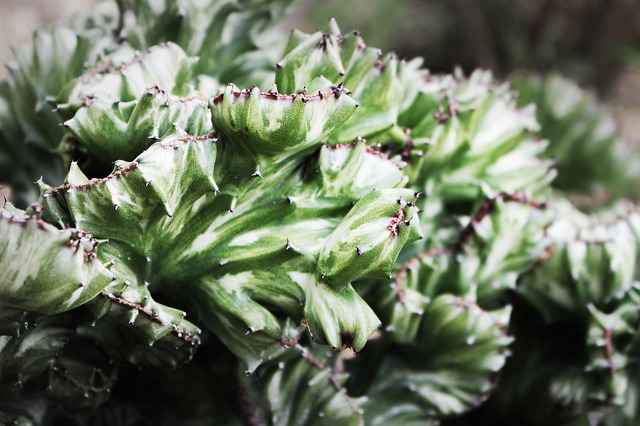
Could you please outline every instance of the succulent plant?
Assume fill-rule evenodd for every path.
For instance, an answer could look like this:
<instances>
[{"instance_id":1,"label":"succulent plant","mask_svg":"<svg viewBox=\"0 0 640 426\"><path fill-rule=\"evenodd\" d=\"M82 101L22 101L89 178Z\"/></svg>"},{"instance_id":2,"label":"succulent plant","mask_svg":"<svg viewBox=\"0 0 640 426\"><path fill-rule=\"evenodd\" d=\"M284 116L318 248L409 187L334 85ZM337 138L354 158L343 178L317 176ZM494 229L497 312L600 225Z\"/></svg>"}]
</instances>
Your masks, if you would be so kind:
<instances>
[{"instance_id":1,"label":"succulent plant","mask_svg":"<svg viewBox=\"0 0 640 426\"><path fill-rule=\"evenodd\" d=\"M555 159L559 175L552 185L561 190L572 193L595 194L605 199L615 199L625 195L638 195L634 184L638 181L637 152L629 148L629 143L620 137L614 118L604 105L597 101L594 94L584 90L566 78L556 74L552 74L544 79L536 76L515 75L511 80L520 93L519 102L525 104L535 102L538 107L537 118L541 125L540 137L556 140L549 148L549 155Z\"/></svg>"},{"instance_id":2,"label":"succulent plant","mask_svg":"<svg viewBox=\"0 0 640 426\"><path fill-rule=\"evenodd\" d=\"M583 415L608 421L633 417L638 324L635 270L638 219L634 205L624 202L604 213L582 214L551 186L565 139L552 126L545 134L544 107L518 106L517 93L485 71L432 75L417 60L405 61L366 46L358 32L342 34L335 21L314 35L294 31L285 46L276 28L289 2L204 0L175 2L124 0L38 31L31 47L17 51L18 63L0 93L0 179L11 185L16 199L0 208L0 422L20 424L428 424L482 421L574 421ZM536 405L528 405L527 392L535 392Z\"/></svg>"}]
</instances>

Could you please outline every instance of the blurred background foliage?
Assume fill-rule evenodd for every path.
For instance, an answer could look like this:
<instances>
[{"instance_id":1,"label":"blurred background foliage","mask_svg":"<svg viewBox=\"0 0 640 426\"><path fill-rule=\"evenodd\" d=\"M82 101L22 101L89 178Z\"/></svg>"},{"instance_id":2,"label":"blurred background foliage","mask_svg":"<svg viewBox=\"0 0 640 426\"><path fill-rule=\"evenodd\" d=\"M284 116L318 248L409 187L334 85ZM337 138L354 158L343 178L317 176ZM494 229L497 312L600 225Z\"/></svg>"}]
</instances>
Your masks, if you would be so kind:
<instances>
[{"instance_id":1,"label":"blurred background foliage","mask_svg":"<svg viewBox=\"0 0 640 426\"><path fill-rule=\"evenodd\" d=\"M335 17L342 27L360 30L368 44L397 52L400 57L424 57L426 67L436 72L448 72L458 65L467 73L478 67L490 69L499 76L505 77L514 70L526 70L545 73L552 71L558 72L582 84L603 89L610 88L626 63L640 60L640 54L634 47L640 39L640 2L633 0L409 0L398 1L378 0L350 0L347 6L343 0L325 0L321 2L306 0L301 3L298 26L310 31L331 17Z\"/></svg>"}]
</instances>

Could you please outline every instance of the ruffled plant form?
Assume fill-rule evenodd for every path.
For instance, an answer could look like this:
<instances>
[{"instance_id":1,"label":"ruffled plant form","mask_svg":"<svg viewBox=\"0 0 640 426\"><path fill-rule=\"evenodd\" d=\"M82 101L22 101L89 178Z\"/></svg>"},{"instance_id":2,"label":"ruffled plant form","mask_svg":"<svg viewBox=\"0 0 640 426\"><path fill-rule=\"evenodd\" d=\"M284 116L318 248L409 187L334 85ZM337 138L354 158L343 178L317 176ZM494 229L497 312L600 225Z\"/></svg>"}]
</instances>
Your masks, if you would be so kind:
<instances>
[{"instance_id":1,"label":"ruffled plant form","mask_svg":"<svg viewBox=\"0 0 640 426\"><path fill-rule=\"evenodd\" d=\"M432 76L417 60L407 61L366 46L358 32L342 34L334 20L316 34L292 32L287 42L278 29L289 2L121 0L35 32L32 45L15 50L16 63L0 93L0 180L11 186L14 199L0 208L0 424L188 424L313 425L470 424L481 420L564 424L634 418L638 385L638 288L634 280L639 222L635 206L626 202L589 216L566 201L568 150L583 149L573 137L591 102L556 126L547 123L558 105L543 101L538 108L484 71ZM584 128L584 146L598 145L598 160L585 155L585 161L615 162L610 136ZM580 191L610 187L594 169Z\"/></svg>"}]
</instances>

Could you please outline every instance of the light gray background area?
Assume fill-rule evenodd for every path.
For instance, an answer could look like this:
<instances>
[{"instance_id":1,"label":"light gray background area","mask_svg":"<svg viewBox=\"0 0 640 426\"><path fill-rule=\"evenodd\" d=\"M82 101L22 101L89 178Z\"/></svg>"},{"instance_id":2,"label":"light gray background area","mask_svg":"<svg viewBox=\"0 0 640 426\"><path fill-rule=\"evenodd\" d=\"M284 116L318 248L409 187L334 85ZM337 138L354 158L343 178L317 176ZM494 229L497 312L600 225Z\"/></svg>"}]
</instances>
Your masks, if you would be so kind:
<instances>
[{"instance_id":1,"label":"light gray background area","mask_svg":"<svg viewBox=\"0 0 640 426\"><path fill-rule=\"evenodd\" d=\"M47 22L51 22L80 10L85 9L98 1L95 0L0 0L0 65L0 79L5 79L7 71L4 65L14 59L10 47L28 43L34 29ZM0 206L4 197L11 198L10 190L0 182Z\"/></svg>"},{"instance_id":2,"label":"light gray background area","mask_svg":"<svg viewBox=\"0 0 640 426\"><path fill-rule=\"evenodd\" d=\"M0 61L3 65L13 59L10 46L28 43L31 37L32 31L43 23L54 21L62 17L67 16L79 10L89 7L97 1L93 0L0 0ZM6 70L4 65L0 71L0 78L6 76Z\"/></svg>"}]
</instances>

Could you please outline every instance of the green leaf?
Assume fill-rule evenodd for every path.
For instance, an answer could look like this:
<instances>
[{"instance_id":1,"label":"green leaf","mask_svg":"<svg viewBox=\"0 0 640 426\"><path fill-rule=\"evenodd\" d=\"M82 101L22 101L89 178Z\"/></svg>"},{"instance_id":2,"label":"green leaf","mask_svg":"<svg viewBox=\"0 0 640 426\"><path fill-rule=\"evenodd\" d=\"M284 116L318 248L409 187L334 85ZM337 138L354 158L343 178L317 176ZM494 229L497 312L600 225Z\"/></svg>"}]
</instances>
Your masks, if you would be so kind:
<instances>
[{"instance_id":1,"label":"green leaf","mask_svg":"<svg viewBox=\"0 0 640 426\"><path fill-rule=\"evenodd\" d=\"M331 283L348 283L359 279L384 278L389 276L394 267L396 258L405 244L413 242L420 238L418 213L415 207L415 196L410 190L403 193L395 190L372 191L358 201L341 223L331 234L320 251L317 266L322 278Z\"/></svg>"},{"instance_id":2,"label":"green leaf","mask_svg":"<svg viewBox=\"0 0 640 426\"><path fill-rule=\"evenodd\" d=\"M409 147L404 154L409 164L407 170L412 186L430 194L435 192L446 200L462 200L477 197L479 189L493 197L501 192L510 193L520 192L529 197L543 196L555 172L551 171L552 163L542 157L547 144L533 139L531 132L538 129L533 108L516 109L514 96L505 85L499 87L489 72L476 71L467 78L435 77L422 84L419 92L409 110L423 111L419 118L407 117L405 124L409 132L405 137L410 141Z\"/></svg>"},{"instance_id":3,"label":"green leaf","mask_svg":"<svg viewBox=\"0 0 640 426\"><path fill-rule=\"evenodd\" d=\"M280 90L287 92L296 92L305 91L312 81L321 76L332 82L343 84L362 106L347 123L330 136L331 143L341 143L350 142L357 137L365 138L393 126L396 122L401 100L400 90L397 75L402 66L394 56L390 55L379 61L380 51L366 46L357 32L342 35L333 19L325 32L318 32L310 35L295 31L291 35L282 60L277 64L276 83Z\"/></svg>"},{"instance_id":4,"label":"green leaf","mask_svg":"<svg viewBox=\"0 0 640 426\"><path fill-rule=\"evenodd\" d=\"M464 413L481 403L494 388L494 375L501 370L505 362L510 338L506 336L498 316L481 309L471 301L450 295L442 295L433 300L424 311L415 344L395 345L389 348L375 368L375 374L366 392L368 399L364 405L366 424L390 424L397 421L415 421L419 418L424 420ZM354 378L367 381L361 374L370 375L372 371L354 370ZM508 309L502 316L508 319Z\"/></svg>"},{"instance_id":5,"label":"green leaf","mask_svg":"<svg viewBox=\"0 0 640 426\"><path fill-rule=\"evenodd\" d=\"M315 78L322 76L331 81L349 83L348 88L355 87L364 77L374 65L380 55L380 51L366 46L357 32L342 36L335 20L331 20L325 32L317 32L313 34L306 34L296 30L292 32L285 50L283 59L278 63L276 73L276 83L280 89L288 93L299 92Z\"/></svg>"},{"instance_id":6,"label":"green leaf","mask_svg":"<svg viewBox=\"0 0 640 426\"><path fill-rule=\"evenodd\" d=\"M200 58L195 70L200 76L223 83L234 82L239 85L261 84L265 78L272 79L271 75L277 54L283 44L279 26L284 17L291 0L268 1L258 0L216 0L167 2L156 0L118 0L120 11L125 23L122 33L135 49L143 50L164 42L171 41L182 47L188 55Z\"/></svg>"},{"instance_id":7,"label":"green leaf","mask_svg":"<svg viewBox=\"0 0 640 426\"><path fill-rule=\"evenodd\" d=\"M45 321L37 327L31 328L17 337L5 336L0 337L0 358L2 362L5 377L13 376L21 380L26 380L47 370L55 358L61 354L68 340L72 336L73 332L67 328L54 324L49 324Z\"/></svg>"},{"instance_id":8,"label":"green leaf","mask_svg":"<svg viewBox=\"0 0 640 426\"><path fill-rule=\"evenodd\" d=\"M208 100L204 96L194 95L183 97L170 96L158 86L152 87L138 99L130 102L114 102L103 98L91 100L77 112L73 118L65 123L79 142L105 163L121 160L131 160L157 140L169 135L185 132L198 135L206 134L212 131L210 112L207 107Z\"/></svg>"},{"instance_id":9,"label":"green leaf","mask_svg":"<svg viewBox=\"0 0 640 426\"><path fill-rule=\"evenodd\" d=\"M365 345L369 336L382 325L380 321L369 306L349 284L337 286L327 284L310 274L291 273L292 277L305 291L306 298L305 309L305 319L309 328L309 331L316 342L329 345L336 350L351 348L356 353L360 352Z\"/></svg>"},{"instance_id":10,"label":"green leaf","mask_svg":"<svg viewBox=\"0 0 640 426\"><path fill-rule=\"evenodd\" d=\"M593 411L596 404L608 406L623 406L632 395L628 395L630 382L628 367L636 363L628 355L630 337L636 334L635 325L624 320L625 312L637 311L629 301L625 299L615 311L607 314L590 305L587 335L583 346L574 347L578 355L571 364L565 362L564 368L553 374L547 391L555 404L585 411Z\"/></svg>"},{"instance_id":11,"label":"green leaf","mask_svg":"<svg viewBox=\"0 0 640 426\"><path fill-rule=\"evenodd\" d=\"M43 313L54 313L66 311L83 304L94 297L112 281L113 275L97 260L96 249L98 242L86 231L71 229L59 230L38 218L6 205L0 212L0 283L0 307L11 308Z\"/></svg>"},{"instance_id":12,"label":"green leaf","mask_svg":"<svg viewBox=\"0 0 640 426\"><path fill-rule=\"evenodd\" d=\"M367 146L363 143L335 145L322 150L320 159L321 171L323 179L323 189L327 195L334 197L343 197L349 200L362 197L372 190L388 187L404 187L407 182L407 177L399 167L390 167L390 160L379 152Z\"/></svg>"},{"instance_id":13,"label":"green leaf","mask_svg":"<svg viewBox=\"0 0 640 426\"><path fill-rule=\"evenodd\" d=\"M309 425L359 425L363 424L361 405L363 399L351 398L344 387L347 376L343 374L337 374L331 364L332 358L317 351L303 349L297 359L289 360L285 363L280 363L277 368L270 369L264 376L266 394L271 414L271 424L280 426L304 424Z\"/></svg>"},{"instance_id":14,"label":"green leaf","mask_svg":"<svg viewBox=\"0 0 640 426\"><path fill-rule=\"evenodd\" d=\"M637 213L634 207L626 203L620 203L609 210L589 216L580 212L567 202L556 198L555 203L558 218L547 231L554 242L550 258L523 279L519 291L550 321L566 317L587 317L587 304L592 304L605 312L610 304L619 302L631 289L634 281L638 235L638 224Z\"/></svg>"},{"instance_id":15,"label":"green leaf","mask_svg":"<svg viewBox=\"0 0 640 426\"><path fill-rule=\"evenodd\" d=\"M620 136L612 114L596 100L593 93L583 89L566 78L555 74L544 78L533 76L516 76L513 80L514 87L521 93L517 103L524 105L536 102L536 116L541 125L540 136L550 141L547 155L557 163L558 177L553 181L553 186L564 191L596 194L601 192L614 199L625 194L635 194L635 187L640 176L637 154Z\"/></svg>"},{"instance_id":16,"label":"green leaf","mask_svg":"<svg viewBox=\"0 0 640 426\"><path fill-rule=\"evenodd\" d=\"M278 157L304 152L308 153L310 149L317 148L330 133L341 126L353 113L358 104L338 88L316 94L282 95L274 90L262 94L258 88L239 91L235 86L229 85L224 93L212 100L213 125L234 142L243 146L252 153L275 157L272 161L278 161Z\"/></svg>"},{"instance_id":17,"label":"green leaf","mask_svg":"<svg viewBox=\"0 0 640 426\"><path fill-rule=\"evenodd\" d=\"M101 63L97 64L82 75L69 90L66 100L68 104L60 106L62 115L66 116L70 111L83 105L87 99L103 99L112 102L129 102L137 99L152 87L157 85L169 94L177 96L189 94L188 84L192 74L192 69L197 59L189 57L179 46L172 43L167 43L151 47L143 52L137 51L127 45L123 45L117 50L105 57Z\"/></svg>"},{"instance_id":18,"label":"green leaf","mask_svg":"<svg viewBox=\"0 0 640 426\"><path fill-rule=\"evenodd\" d=\"M188 88L194 62L176 45L169 43L153 47L144 53L134 52L129 46L124 46L105 58L102 64L86 72L70 90L66 103L57 105L61 115L71 118L64 122L80 144L106 164L118 160L132 160L154 142L171 134L186 132L196 135L206 134L212 131L210 112L207 107L208 98Z\"/></svg>"},{"instance_id":19,"label":"green leaf","mask_svg":"<svg viewBox=\"0 0 640 426\"><path fill-rule=\"evenodd\" d=\"M380 316L388 331L389 338L395 342L405 344L418 341L417 334L426 308L436 297L446 294L462 296L474 293L479 305L488 309L495 309L508 303L508 291L515 290L519 275L528 271L545 257L551 242L544 234L553 214L542 204L527 201L516 194L510 196L505 193L502 197L487 199L479 205L474 215L464 218L451 237L444 239L435 238L417 251L416 246L407 248L403 254L403 262L396 266L393 282L383 283L370 290L363 283L357 287ZM513 235L513 229L523 229L519 235Z\"/></svg>"},{"instance_id":20,"label":"green leaf","mask_svg":"<svg viewBox=\"0 0 640 426\"><path fill-rule=\"evenodd\" d=\"M82 331L87 334L106 352L113 361L123 364L157 368L172 369L191 361L200 344L200 329L186 319L187 312L156 302L149 289L149 283L144 281L146 261L117 243L113 242L104 247L100 255L102 259L111 259L110 271L116 275L116 279L95 298L86 305L92 313L90 327ZM117 261L120 256L132 259L127 262Z\"/></svg>"}]
</instances>

